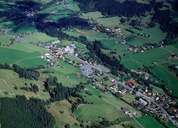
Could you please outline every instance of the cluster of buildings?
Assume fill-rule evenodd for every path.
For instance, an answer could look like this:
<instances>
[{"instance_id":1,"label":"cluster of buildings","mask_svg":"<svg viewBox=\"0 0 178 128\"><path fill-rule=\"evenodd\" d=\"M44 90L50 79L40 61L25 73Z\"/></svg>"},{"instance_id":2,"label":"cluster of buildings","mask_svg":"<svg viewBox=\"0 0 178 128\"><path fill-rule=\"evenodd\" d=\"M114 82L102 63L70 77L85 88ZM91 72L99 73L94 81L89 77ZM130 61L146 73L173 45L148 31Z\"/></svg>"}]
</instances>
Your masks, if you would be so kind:
<instances>
[{"instance_id":1,"label":"cluster of buildings","mask_svg":"<svg viewBox=\"0 0 178 128\"><path fill-rule=\"evenodd\" d=\"M174 123L177 127L178 125L177 121L178 119L178 109L174 107L170 107L173 105L174 106L176 105L176 101L175 101L168 96L166 95L160 95L157 93L155 93L147 89L145 89L144 92L138 91L136 93L137 99L134 104L135 104L136 107L143 110L144 111L148 113L155 114L153 115L160 119L166 122L170 121Z\"/></svg>"},{"instance_id":2,"label":"cluster of buildings","mask_svg":"<svg viewBox=\"0 0 178 128\"><path fill-rule=\"evenodd\" d=\"M56 41L55 41L51 43L47 42L48 43L41 43L40 46L41 44L43 48L44 47L48 49L48 52L41 56L41 58L46 60L48 62L49 66L54 66L57 62L59 59L64 59L64 55L67 54L69 54L77 56L77 54L75 54L75 50L76 48L75 44L71 44L63 48L59 48L57 44L61 42L58 40Z\"/></svg>"},{"instance_id":3,"label":"cluster of buildings","mask_svg":"<svg viewBox=\"0 0 178 128\"><path fill-rule=\"evenodd\" d=\"M146 88L146 89L139 87L141 86L136 80L132 79L127 80L123 82L120 82L115 79L112 79L112 77L106 73L101 74L102 71L98 70L98 66L89 63L82 60L83 63L79 63L80 69L82 74L87 77L92 79L93 83L94 84L96 88L98 88L103 91L106 92L108 91L117 96L123 96L129 93L133 94L136 97L135 106L147 112L155 114L158 117L164 120L170 120L175 121L178 117L178 111L176 108L172 109L171 110L177 114L171 114L171 115L167 112L170 108L170 107L169 103L172 102L172 100L167 96L161 96L157 93L154 93L153 91ZM64 59L64 55L67 54L74 56L78 59L76 52L76 48L75 44L71 44L66 46L62 48L58 48L58 43L59 45L60 41L55 41L51 43L42 44L46 48L48 48L48 52L43 55L42 58L48 61L49 65L52 66L60 59ZM98 77L102 79L101 75L105 75L109 77L108 80L112 83L106 86L102 85L104 84L100 79L96 79L97 74L99 76ZM147 81L150 77L148 73L139 71L131 71L145 77L143 78ZM129 112L129 110L123 108L122 111L127 115L131 117L132 117L136 114ZM166 102L168 100L171 102Z\"/></svg>"},{"instance_id":4,"label":"cluster of buildings","mask_svg":"<svg viewBox=\"0 0 178 128\"><path fill-rule=\"evenodd\" d=\"M128 48L129 51L136 53L144 52L151 49L157 48L161 48L165 47L165 45L164 41L162 41L158 43L154 42L156 43L145 43L145 44L141 46L137 46L128 44L129 47Z\"/></svg>"},{"instance_id":5,"label":"cluster of buildings","mask_svg":"<svg viewBox=\"0 0 178 128\"><path fill-rule=\"evenodd\" d=\"M176 102L172 100L169 96L165 95L160 95L159 93L155 92L154 91L147 88L143 88L136 80L132 79L122 82L120 82L114 79L107 79L112 83L108 86L109 85L105 86L103 82L99 80L96 80L96 77L93 77L93 82L96 87L97 88L105 92L110 92L116 96L123 96L129 93L131 93L134 97L135 95L135 101L134 103L135 107L139 108L148 113L152 113L153 114L160 119L164 120L165 121L170 121L174 123L175 124L177 123L178 115L178 109L174 108L172 108L170 104L176 104ZM123 108L122 110L124 113L130 117L132 117L136 114L131 113L129 110ZM145 79L149 79L149 74L145 72L138 71L137 73L144 76ZM171 109L171 113L170 111Z\"/></svg>"},{"instance_id":6,"label":"cluster of buildings","mask_svg":"<svg viewBox=\"0 0 178 128\"><path fill-rule=\"evenodd\" d=\"M116 37L117 37L118 41L122 43L123 45L124 43L125 45L126 41L125 37L121 28L117 27L113 28L109 27L106 27L96 22L95 20L91 19L89 20L92 26L93 26L93 30L99 32L105 33L109 35L109 36Z\"/></svg>"},{"instance_id":7,"label":"cluster of buildings","mask_svg":"<svg viewBox=\"0 0 178 128\"><path fill-rule=\"evenodd\" d=\"M138 113L134 112L128 111L130 110L125 107L121 107L121 111L124 113L126 114L124 115L127 115L131 118L135 117L137 114Z\"/></svg>"},{"instance_id":8,"label":"cluster of buildings","mask_svg":"<svg viewBox=\"0 0 178 128\"><path fill-rule=\"evenodd\" d=\"M87 77L89 78L93 77L94 73L94 71L91 65L87 64L80 64L80 69L82 74Z\"/></svg>"}]
</instances>

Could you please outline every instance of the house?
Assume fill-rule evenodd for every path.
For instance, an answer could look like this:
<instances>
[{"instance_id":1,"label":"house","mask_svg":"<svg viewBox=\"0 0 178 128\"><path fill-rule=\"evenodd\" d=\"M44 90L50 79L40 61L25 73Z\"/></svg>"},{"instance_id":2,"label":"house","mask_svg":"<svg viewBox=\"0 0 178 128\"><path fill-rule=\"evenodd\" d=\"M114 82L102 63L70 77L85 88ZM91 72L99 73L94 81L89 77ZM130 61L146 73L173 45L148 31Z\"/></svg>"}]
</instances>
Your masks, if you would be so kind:
<instances>
[{"instance_id":1,"label":"house","mask_svg":"<svg viewBox=\"0 0 178 128\"><path fill-rule=\"evenodd\" d=\"M126 85L130 87L131 88L135 88L137 84L136 80L128 80L126 83Z\"/></svg>"},{"instance_id":2,"label":"house","mask_svg":"<svg viewBox=\"0 0 178 128\"><path fill-rule=\"evenodd\" d=\"M148 103L145 99L141 98L139 98L139 103L144 106L147 106L148 104Z\"/></svg>"}]
</instances>

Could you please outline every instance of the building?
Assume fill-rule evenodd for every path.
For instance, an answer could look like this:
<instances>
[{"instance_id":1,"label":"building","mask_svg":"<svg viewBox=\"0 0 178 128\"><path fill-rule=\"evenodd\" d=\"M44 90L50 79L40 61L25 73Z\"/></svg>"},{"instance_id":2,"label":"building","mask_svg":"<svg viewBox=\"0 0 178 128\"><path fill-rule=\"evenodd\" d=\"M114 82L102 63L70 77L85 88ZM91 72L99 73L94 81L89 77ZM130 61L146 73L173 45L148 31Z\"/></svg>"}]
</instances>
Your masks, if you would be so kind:
<instances>
[{"instance_id":1,"label":"building","mask_svg":"<svg viewBox=\"0 0 178 128\"><path fill-rule=\"evenodd\" d=\"M129 80L126 82L127 83L125 84L131 88L135 88L137 85L138 84L136 80Z\"/></svg>"},{"instance_id":2,"label":"building","mask_svg":"<svg viewBox=\"0 0 178 128\"><path fill-rule=\"evenodd\" d=\"M73 44L66 46L64 49L64 51L65 53L74 54L76 48L75 44Z\"/></svg>"},{"instance_id":3,"label":"building","mask_svg":"<svg viewBox=\"0 0 178 128\"><path fill-rule=\"evenodd\" d=\"M94 73L94 71L92 67L88 64L81 64L80 67L80 69L83 75L87 77L92 77Z\"/></svg>"},{"instance_id":4,"label":"building","mask_svg":"<svg viewBox=\"0 0 178 128\"><path fill-rule=\"evenodd\" d=\"M139 103L144 106L147 106L148 104L148 103L145 99L141 98L139 98Z\"/></svg>"}]
</instances>

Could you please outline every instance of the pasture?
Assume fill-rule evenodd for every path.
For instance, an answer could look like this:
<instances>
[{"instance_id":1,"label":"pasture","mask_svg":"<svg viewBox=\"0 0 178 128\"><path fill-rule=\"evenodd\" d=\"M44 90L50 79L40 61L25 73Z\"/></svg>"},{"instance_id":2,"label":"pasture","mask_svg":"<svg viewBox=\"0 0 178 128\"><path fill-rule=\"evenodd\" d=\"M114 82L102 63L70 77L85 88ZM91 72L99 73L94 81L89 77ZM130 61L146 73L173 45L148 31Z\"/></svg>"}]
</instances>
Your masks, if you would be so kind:
<instances>
[{"instance_id":1,"label":"pasture","mask_svg":"<svg viewBox=\"0 0 178 128\"><path fill-rule=\"evenodd\" d=\"M135 112L136 112L138 117L142 114L121 100L117 98L110 94L104 93L96 89L90 85L89 85L87 86L86 87L86 92L82 92L81 94L84 99L89 103L87 104L80 104L74 113L76 117L80 120L86 121L92 121L90 122L98 121L102 118L104 118L110 121L112 121L118 119L122 121L126 121L131 120L130 118L121 111L121 107L125 107L130 110L128 111Z\"/></svg>"},{"instance_id":2,"label":"pasture","mask_svg":"<svg viewBox=\"0 0 178 128\"><path fill-rule=\"evenodd\" d=\"M11 49L12 48L6 48L0 47L0 55L1 53L0 59L0 63L3 64L5 63L10 64L15 64L19 65L23 67L29 68L36 67L41 65L45 66L46 64L46 62L40 58L40 53L36 52L31 53L23 51Z\"/></svg>"},{"instance_id":3,"label":"pasture","mask_svg":"<svg viewBox=\"0 0 178 128\"><path fill-rule=\"evenodd\" d=\"M48 69L51 73L52 71L51 75L56 76L58 80L58 82L63 84L64 86L71 87L75 87L76 85L81 83L82 82L86 82L86 80L84 76L83 77L80 71L79 67L76 67L71 64L68 63L62 60L59 60L58 66L57 67L53 67L49 69Z\"/></svg>"},{"instance_id":4,"label":"pasture","mask_svg":"<svg viewBox=\"0 0 178 128\"><path fill-rule=\"evenodd\" d=\"M164 126L160 124L157 120L150 116L143 116L139 118L136 120L144 126L144 128L166 128Z\"/></svg>"},{"instance_id":5,"label":"pasture","mask_svg":"<svg viewBox=\"0 0 178 128\"><path fill-rule=\"evenodd\" d=\"M59 101L52 103L48 106L48 112L50 112L52 114L55 119L56 123L56 127L59 128L63 127L67 124L68 124L73 127L75 125L77 128L77 124L79 128L79 123L75 118L71 111L71 104L66 100L63 101Z\"/></svg>"},{"instance_id":6,"label":"pasture","mask_svg":"<svg viewBox=\"0 0 178 128\"><path fill-rule=\"evenodd\" d=\"M44 92L43 82L39 81L29 80L21 78L19 78L18 74L13 71L10 70L0 69L0 88L1 86L0 93L0 97L15 97L17 95L23 95L21 96L25 95L28 98L33 98L31 97L35 98L45 100L49 99L49 94L46 92ZM39 90L39 92L35 93L34 92L26 91L20 88L26 87L25 83L26 84L30 84L31 83L36 84L38 86Z\"/></svg>"}]
</instances>

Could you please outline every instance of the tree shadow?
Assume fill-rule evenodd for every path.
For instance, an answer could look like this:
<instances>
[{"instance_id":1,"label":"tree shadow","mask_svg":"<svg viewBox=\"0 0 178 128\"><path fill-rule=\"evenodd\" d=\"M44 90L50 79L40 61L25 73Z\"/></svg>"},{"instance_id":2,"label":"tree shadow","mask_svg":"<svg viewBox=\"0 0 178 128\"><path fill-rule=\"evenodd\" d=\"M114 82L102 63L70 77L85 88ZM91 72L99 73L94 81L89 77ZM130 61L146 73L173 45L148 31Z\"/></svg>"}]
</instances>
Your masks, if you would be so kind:
<instances>
[{"instance_id":1,"label":"tree shadow","mask_svg":"<svg viewBox=\"0 0 178 128\"><path fill-rule=\"evenodd\" d=\"M11 21L13 24L13 28L12 26L11 30L16 32L18 30L26 26L31 26L35 28L39 31L44 32L52 36L59 36L60 33L62 28L77 27L87 28L90 27L90 26L87 20L79 18L76 12L72 12L68 17L61 18L56 21L50 20L49 21L47 17L48 17L52 15L61 15L62 11L61 13L55 13L57 14L50 12L46 13L42 13L42 9L43 10L53 5L55 1L49 2L51 3L44 4L29 0L28 1L24 1L6 2L5 1L3 2L1 1L0 19L2 19L1 22L7 22Z\"/></svg>"}]
</instances>

